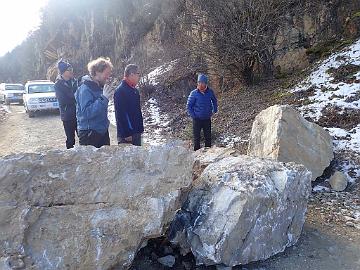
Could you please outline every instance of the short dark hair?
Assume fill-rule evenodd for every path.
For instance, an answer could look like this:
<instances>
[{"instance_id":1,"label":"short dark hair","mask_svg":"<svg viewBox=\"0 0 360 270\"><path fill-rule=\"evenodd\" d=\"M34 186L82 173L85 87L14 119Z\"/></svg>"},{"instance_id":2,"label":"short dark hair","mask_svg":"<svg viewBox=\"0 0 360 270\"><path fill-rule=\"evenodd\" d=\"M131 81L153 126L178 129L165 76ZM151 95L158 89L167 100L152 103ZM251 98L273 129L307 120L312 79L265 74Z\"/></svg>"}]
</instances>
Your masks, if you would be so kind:
<instances>
[{"instance_id":1,"label":"short dark hair","mask_svg":"<svg viewBox=\"0 0 360 270\"><path fill-rule=\"evenodd\" d=\"M130 64L126 66L124 72L124 77L128 77L132 74L136 74L138 72L139 68L137 65L133 64Z\"/></svg>"}]
</instances>

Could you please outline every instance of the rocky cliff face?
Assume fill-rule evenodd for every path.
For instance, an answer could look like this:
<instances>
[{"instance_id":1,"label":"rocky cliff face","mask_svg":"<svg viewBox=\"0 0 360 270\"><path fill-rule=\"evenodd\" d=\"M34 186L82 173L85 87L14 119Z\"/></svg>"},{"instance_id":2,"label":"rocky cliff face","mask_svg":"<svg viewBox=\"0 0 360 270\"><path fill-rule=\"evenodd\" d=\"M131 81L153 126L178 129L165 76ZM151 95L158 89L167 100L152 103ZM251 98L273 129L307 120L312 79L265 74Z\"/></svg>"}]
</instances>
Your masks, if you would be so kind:
<instances>
[{"instance_id":1,"label":"rocky cliff face","mask_svg":"<svg viewBox=\"0 0 360 270\"><path fill-rule=\"evenodd\" d=\"M279 30L276 40L275 49L277 53L274 64L278 71L287 73L299 70L308 66L313 59L327 53L332 46L341 45L341 37L344 44L359 36L360 32L360 17L356 14L360 9L360 2L348 0L344 1L337 0L333 1L321 1L301 1L304 3L295 4L293 9L289 10L283 25Z\"/></svg>"},{"instance_id":2,"label":"rocky cliff face","mask_svg":"<svg viewBox=\"0 0 360 270\"><path fill-rule=\"evenodd\" d=\"M173 35L171 18L178 10L176 5L169 5L169 1L150 0L124 1L120 4L116 1L109 1L98 2L100 1L92 1L92 5L81 6L77 7L76 12L61 21L61 20L58 9L45 15L50 16L55 16L56 20L61 22L61 27L55 32L50 32L51 38L45 48L45 55L42 56L49 65L54 68L48 70L47 77L54 78L56 71L55 61L61 57L67 59L73 63L75 68L78 73L86 72L86 65L89 60L101 56L106 56L110 57L115 66L117 71L121 72L123 67L130 62L134 62L146 67L150 67L167 60L170 46L165 50L165 45L173 41ZM78 15L79 10L83 10L81 16Z\"/></svg>"},{"instance_id":3,"label":"rocky cliff face","mask_svg":"<svg viewBox=\"0 0 360 270\"><path fill-rule=\"evenodd\" d=\"M46 77L53 79L56 75L56 61L61 57L73 62L77 75L86 72L86 64L89 60L99 56L110 56L116 67L116 74L121 73L124 66L130 62L135 62L141 65L145 72L167 61L181 58L194 63L186 63L185 67L189 67L199 60L198 56L188 58L192 44L184 41L184 37L189 36L195 39L199 37L199 33L191 27L192 23L186 15L196 1L192 0L163 1L157 0L139 0L133 1L125 0L121 2L111 0L101 1L95 0L84 2L62 1L61 4L54 0L50 0L48 5L44 10L42 26L26 41L18 48L6 56L0 59L1 63L11 64L12 68L0 69L0 81L24 81L28 79L38 79ZM360 1L331 1L319 0L313 1L294 2L286 15L281 27L277 31L276 41L274 45L275 55L273 66L277 73L289 73L303 68L309 65L313 56L322 53L320 45L329 41L332 46L341 38L351 39L359 35L360 19L357 12L360 11ZM208 66L215 73L219 73L216 63ZM194 67L200 71L205 67ZM227 72L221 71L222 75Z\"/></svg>"}]
</instances>

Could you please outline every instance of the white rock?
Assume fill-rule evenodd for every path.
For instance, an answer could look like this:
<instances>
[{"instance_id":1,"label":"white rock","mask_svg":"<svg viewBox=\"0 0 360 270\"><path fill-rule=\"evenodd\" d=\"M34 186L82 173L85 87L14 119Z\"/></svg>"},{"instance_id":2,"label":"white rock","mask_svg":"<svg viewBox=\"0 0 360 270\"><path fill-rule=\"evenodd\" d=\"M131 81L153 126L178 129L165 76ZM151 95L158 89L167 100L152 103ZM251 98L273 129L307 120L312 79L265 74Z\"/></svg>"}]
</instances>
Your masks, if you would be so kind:
<instances>
[{"instance_id":1,"label":"white rock","mask_svg":"<svg viewBox=\"0 0 360 270\"><path fill-rule=\"evenodd\" d=\"M324 171L330 164L333 158L333 143L331 137L328 132L319 126L306 120L297 112L289 106L281 106L277 105L268 108L255 117L249 142L248 155L253 156L272 159L283 162L293 162L304 165L308 170L312 172L312 181L322 175Z\"/></svg>"},{"instance_id":2,"label":"white rock","mask_svg":"<svg viewBox=\"0 0 360 270\"><path fill-rule=\"evenodd\" d=\"M170 235L172 241L181 245L184 250L191 250L195 256L198 264L234 266L265 259L282 251L287 247L295 244L300 236L305 219L308 198L311 191L311 173L303 166L292 163L286 164L268 160L243 156L232 157L228 156L207 166L201 175L196 181L186 203L171 226Z\"/></svg>"},{"instance_id":3,"label":"white rock","mask_svg":"<svg viewBox=\"0 0 360 270\"><path fill-rule=\"evenodd\" d=\"M329 180L330 185L333 190L340 192L345 190L348 184L348 180L347 176L343 173L339 171L336 171L331 177Z\"/></svg>"},{"instance_id":4,"label":"white rock","mask_svg":"<svg viewBox=\"0 0 360 270\"><path fill-rule=\"evenodd\" d=\"M175 257L171 255L167 255L167 256L159 258L158 261L160 263L165 266L169 267L173 267L175 263Z\"/></svg>"}]
</instances>

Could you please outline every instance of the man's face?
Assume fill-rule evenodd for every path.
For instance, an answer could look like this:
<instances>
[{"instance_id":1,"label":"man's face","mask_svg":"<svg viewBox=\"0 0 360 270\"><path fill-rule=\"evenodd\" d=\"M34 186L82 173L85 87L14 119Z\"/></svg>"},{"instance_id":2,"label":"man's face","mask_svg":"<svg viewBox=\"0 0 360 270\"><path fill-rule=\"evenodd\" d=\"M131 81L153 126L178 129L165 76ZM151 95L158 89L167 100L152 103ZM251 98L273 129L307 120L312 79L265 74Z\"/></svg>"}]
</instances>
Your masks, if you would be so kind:
<instances>
[{"instance_id":1,"label":"man's face","mask_svg":"<svg viewBox=\"0 0 360 270\"><path fill-rule=\"evenodd\" d=\"M103 85L105 85L108 81L110 78L112 73L112 69L109 67L108 67L101 73L97 73L96 80L97 80Z\"/></svg>"},{"instance_id":2,"label":"man's face","mask_svg":"<svg viewBox=\"0 0 360 270\"><path fill-rule=\"evenodd\" d=\"M129 77L127 78L135 85L137 85L139 83L140 79L140 73L138 71L135 73L131 73Z\"/></svg>"},{"instance_id":3,"label":"man's face","mask_svg":"<svg viewBox=\"0 0 360 270\"><path fill-rule=\"evenodd\" d=\"M206 84L202 82L198 82L197 85L198 89L201 91L205 91L207 87L207 84Z\"/></svg>"},{"instance_id":4,"label":"man's face","mask_svg":"<svg viewBox=\"0 0 360 270\"><path fill-rule=\"evenodd\" d=\"M69 80L73 78L74 77L73 72L73 70L71 69L69 69L65 71L62 76L64 79Z\"/></svg>"}]
</instances>

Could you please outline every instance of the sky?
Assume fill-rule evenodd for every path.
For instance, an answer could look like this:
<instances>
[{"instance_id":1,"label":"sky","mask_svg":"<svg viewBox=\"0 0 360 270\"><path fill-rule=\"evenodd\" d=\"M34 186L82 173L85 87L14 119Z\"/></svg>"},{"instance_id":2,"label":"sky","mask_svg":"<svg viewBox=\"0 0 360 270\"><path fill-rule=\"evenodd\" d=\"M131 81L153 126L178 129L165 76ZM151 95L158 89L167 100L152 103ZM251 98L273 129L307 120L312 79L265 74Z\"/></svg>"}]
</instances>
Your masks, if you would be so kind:
<instances>
[{"instance_id":1,"label":"sky","mask_svg":"<svg viewBox=\"0 0 360 270\"><path fill-rule=\"evenodd\" d=\"M23 41L28 35L30 31L35 29L39 26L40 22L40 12L41 8L45 6L48 0L0 0L0 56L2 56L13 49Z\"/></svg>"}]
</instances>

